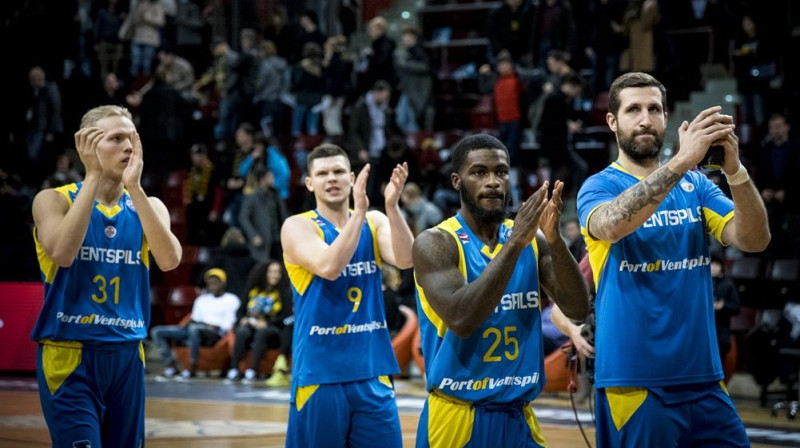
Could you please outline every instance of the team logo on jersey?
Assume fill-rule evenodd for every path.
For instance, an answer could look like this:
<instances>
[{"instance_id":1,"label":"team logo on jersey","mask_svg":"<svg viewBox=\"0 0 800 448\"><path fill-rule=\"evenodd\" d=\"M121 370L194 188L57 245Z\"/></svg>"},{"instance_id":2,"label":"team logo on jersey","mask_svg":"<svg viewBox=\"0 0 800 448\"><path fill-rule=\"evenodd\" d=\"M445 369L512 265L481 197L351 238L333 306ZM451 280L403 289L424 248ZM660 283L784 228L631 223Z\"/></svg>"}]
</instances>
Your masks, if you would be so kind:
<instances>
[{"instance_id":1,"label":"team logo on jersey","mask_svg":"<svg viewBox=\"0 0 800 448\"><path fill-rule=\"evenodd\" d=\"M695 188L694 185L688 182L681 182L681 188L688 193L691 193L694 189Z\"/></svg>"},{"instance_id":2,"label":"team logo on jersey","mask_svg":"<svg viewBox=\"0 0 800 448\"><path fill-rule=\"evenodd\" d=\"M127 198L125 202L126 206L131 210L135 212L136 210L136 209L131 198Z\"/></svg>"},{"instance_id":3,"label":"team logo on jersey","mask_svg":"<svg viewBox=\"0 0 800 448\"><path fill-rule=\"evenodd\" d=\"M464 243L469 243L469 237L466 233L462 232L458 232L457 234L459 239Z\"/></svg>"},{"instance_id":4,"label":"team logo on jersey","mask_svg":"<svg viewBox=\"0 0 800 448\"><path fill-rule=\"evenodd\" d=\"M105 235L109 238L113 238L116 236L117 232L116 228L112 226L107 226L105 229Z\"/></svg>"}]
</instances>

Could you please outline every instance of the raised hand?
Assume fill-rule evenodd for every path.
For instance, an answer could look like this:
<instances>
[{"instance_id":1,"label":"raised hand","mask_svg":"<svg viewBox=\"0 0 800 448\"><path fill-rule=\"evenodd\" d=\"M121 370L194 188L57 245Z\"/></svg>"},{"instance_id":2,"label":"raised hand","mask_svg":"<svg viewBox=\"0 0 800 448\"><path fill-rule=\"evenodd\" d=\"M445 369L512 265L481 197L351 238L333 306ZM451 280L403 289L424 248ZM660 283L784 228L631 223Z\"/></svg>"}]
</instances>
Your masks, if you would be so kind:
<instances>
[{"instance_id":1,"label":"raised hand","mask_svg":"<svg viewBox=\"0 0 800 448\"><path fill-rule=\"evenodd\" d=\"M722 168L725 173L729 175L732 175L738 172L740 163L739 152L739 138L735 133L731 133L724 139L716 142L713 144L722 146L724 149L724 165Z\"/></svg>"},{"instance_id":2,"label":"raised hand","mask_svg":"<svg viewBox=\"0 0 800 448\"><path fill-rule=\"evenodd\" d=\"M403 189L403 187L408 177L408 165L406 161L401 164L397 164L392 173L390 180L386 186L384 191L385 205L387 209L395 206L399 204L399 199Z\"/></svg>"},{"instance_id":3,"label":"raised hand","mask_svg":"<svg viewBox=\"0 0 800 448\"><path fill-rule=\"evenodd\" d=\"M97 151L97 146L104 136L106 132L102 129L97 127L82 128L74 134L75 146L81 160L86 170L86 177L93 175L101 175L103 170Z\"/></svg>"},{"instance_id":4,"label":"raised hand","mask_svg":"<svg viewBox=\"0 0 800 448\"><path fill-rule=\"evenodd\" d=\"M541 228L549 244L556 242L561 238L560 229L560 218L563 205L562 197L562 193L564 185L562 181L558 180L555 184L552 195L539 220Z\"/></svg>"},{"instance_id":5,"label":"raised hand","mask_svg":"<svg viewBox=\"0 0 800 448\"><path fill-rule=\"evenodd\" d=\"M122 179L124 186L128 189L139 188L141 181L141 176L143 168L143 151L140 138L138 132L133 131L131 135L132 151L130 158L122 175Z\"/></svg>"},{"instance_id":6,"label":"raised hand","mask_svg":"<svg viewBox=\"0 0 800 448\"><path fill-rule=\"evenodd\" d=\"M691 123L684 121L679 128L680 150L676 156L690 167L696 165L702 161L711 145L720 140L725 140L734 130L733 118L728 115L719 114L721 107L714 106L699 113Z\"/></svg>"},{"instance_id":7,"label":"raised hand","mask_svg":"<svg viewBox=\"0 0 800 448\"><path fill-rule=\"evenodd\" d=\"M548 204L547 193L550 181L546 181L540 188L523 203L519 210L514 222L514 229L511 238L516 240L525 245L529 244L534 238L539 227L539 223L541 216Z\"/></svg>"},{"instance_id":8,"label":"raised hand","mask_svg":"<svg viewBox=\"0 0 800 448\"><path fill-rule=\"evenodd\" d=\"M354 200L354 210L357 212L361 211L366 212L369 206L369 200L366 193L369 173L370 169L370 164L366 164L356 178L352 191Z\"/></svg>"}]
</instances>

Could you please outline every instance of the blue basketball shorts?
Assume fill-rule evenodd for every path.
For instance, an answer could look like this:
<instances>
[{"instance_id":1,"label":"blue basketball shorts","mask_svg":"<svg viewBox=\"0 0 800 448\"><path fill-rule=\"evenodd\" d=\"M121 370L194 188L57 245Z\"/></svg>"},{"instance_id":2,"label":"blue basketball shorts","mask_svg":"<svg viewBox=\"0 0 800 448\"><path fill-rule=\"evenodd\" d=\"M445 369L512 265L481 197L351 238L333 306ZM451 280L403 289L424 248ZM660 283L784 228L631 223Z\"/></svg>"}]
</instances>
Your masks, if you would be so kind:
<instances>
[{"instance_id":1,"label":"blue basketball shorts","mask_svg":"<svg viewBox=\"0 0 800 448\"><path fill-rule=\"evenodd\" d=\"M37 377L42 410L55 448L89 448L112 447L137 448L144 446L144 411L145 407L144 364L144 351L140 341L120 343L84 343L72 341L40 341L37 353Z\"/></svg>"},{"instance_id":2,"label":"blue basketball shorts","mask_svg":"<svg viewBox=\"0 0 800 448\"><path fill-rule=\"evenodd\" d=\"M722 383L713 383L702 393L671 388L669 393L662 388L651 390L633 387L610 387L598 389L596 393L596 410L597 446L607 448L644 448L721 447L750 447L743 424L734 405Z\"/></svg>"},{"instance_id":3,"label":"blue basketball shorts","mask_svg":"<svg viewBox=\"0 0 800 448\"><path fill-rule=\"evenodd\" d=\"M510 404L477 404L453 398L435 390L428 396L419 422L416 443L416 448L494 448L498 447L511 448L544 448L546 444L535 415L529 404L522 401Z\"/></svg>"},{"instance_id":4,"label":"blue basketball shorts","mask_svg":"<svg viewBox=\"0 0 800 448\"><path fill-rule=\"evenodd\" d=\"M291 401L286 443L286 447L342 448L348 447L357 448L375 447L402 448L402 436L393 386L387 375L366 380L343 383L312 385L299 387L295 390Z\"/></svg>"}]
</instances>

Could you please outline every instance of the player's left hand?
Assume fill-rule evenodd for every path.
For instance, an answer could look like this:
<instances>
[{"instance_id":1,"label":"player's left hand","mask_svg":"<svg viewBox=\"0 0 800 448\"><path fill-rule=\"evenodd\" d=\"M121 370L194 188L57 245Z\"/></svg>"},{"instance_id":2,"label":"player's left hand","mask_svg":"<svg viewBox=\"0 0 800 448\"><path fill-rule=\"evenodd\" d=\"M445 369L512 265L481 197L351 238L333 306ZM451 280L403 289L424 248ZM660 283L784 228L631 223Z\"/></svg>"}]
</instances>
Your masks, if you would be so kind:
<instances>
[{"instance_id":1,"label":"player's left hand","mask_svg":"<svg viewBox=\"0 0 800 448\"><path fill-rule=\"evenodd\" d=\"M397 164L393 171L390 179L385 188L384 192L385 204L386 208L393 207L399 204L399 199L408 176L408 165L406 161L401 164Z\"/></svg>"},{"instance_id":2,"label":"player's left hand","mask_svg":"<svg viewBox=\"0 0 800 448\"><path fill-rule=\"evenodd\" d=\"M122 179L124 186L128 189L138 188L141 184L141 178L143 167L143 152L140 137L137 131L133 131L131 135L131 140L133 149L128 162L127 166L123 172Z\"/></svg>"},{"instance_id":3,"label":"player's left hand","mask_svg":"<svg viewBox=\"0 0 800 448\"><path fill-rule=\"evenodd\" d=\"M563 205L562 196L564 185L563 181L557 180L554 185L553 191L550 200L542 214L540 221L540 228L544 234L548 243L552 244L561 240L560 227L560 217Z\"/></svg>"},{"instance_id":4,"label":"player's left hand","mask_svg":"<svg viewBox=\"0 0 800 448\"><path fill-rule=\"evenodd\" d=\"M732 175L737 173L740 165L739 150L739 141L738 136L734 133L729 133L726 138L714 142L715 145L721 145L724 149L724 163L722 169L727 175Z\"/></svg>"}]
</instances>

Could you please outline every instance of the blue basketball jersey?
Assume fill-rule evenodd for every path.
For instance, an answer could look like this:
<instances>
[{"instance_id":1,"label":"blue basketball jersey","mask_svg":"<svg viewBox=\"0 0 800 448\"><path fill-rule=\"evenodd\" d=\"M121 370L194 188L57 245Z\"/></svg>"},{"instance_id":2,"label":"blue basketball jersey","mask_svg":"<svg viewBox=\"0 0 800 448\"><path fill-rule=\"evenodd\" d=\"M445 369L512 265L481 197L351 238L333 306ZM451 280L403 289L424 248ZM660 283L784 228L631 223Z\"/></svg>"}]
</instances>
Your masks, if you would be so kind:
<instances>
[{"instance_id":1,"label":"blue basketball jersey","mask_svg":"<svg viewBox=\"0 0 800 448\"><path fill-rule=\"evenodd\" d=\"M286 266L292 287L294 300L295 320L293 337L292 390L302 386L356 381L399 373L386 323L382 286L381 260L375 226L369 218L365 218L356 251L348 264L336 280L331 281L315 275L301 266L286 262ZM330 245L340 233L340 229L313 210L299 215L312 221L317 228L320 238Z\"/></svg>"},{"instance_id":2,"label":"blue basketball jersey","mask_svg":"<svg viewBox=\"0 0 800 448\"><path fill-rule=\"evenodd\" d=\"M470 336L462 339L451 332L430 305L421 286L417 283L416 288L422 347L426 369L428 391L436 389L450 396L471 402L482 401L505 403L517 400L532 401L540 392L545 382L542 346L538 267L538 248L534 239L521 253L508 284L493 314ZM457 214L436 226L451 235L457 244L459 253L459 269L468 283L476 280L507 240L513 230L513 221L507 220L500 226L498 243L492 253L471 231L461 216Z\"/></svg>"},{"instance_id":3,"label":"blue basketball jersey","mask_svg":"<svg viewBox=\"0 0 800 448\"><path fill-rule=\"evenodd\" d=\"M31 336L33 340L117 342L139 340L146 338L150 317L149 250L140 220L129 194L125 191L115 206L108 208L95 201L86 235L72 265L62 269L48 257L39 241L34 228L34 236L41 273L45 286L45 301ZM65 196L71 207L83 184L77 183L55 189Z\"/></svg>"},{"instance_id":4,"label":"blue basketball jersey","mask_svg":"<svg viewBox=\"0 0 800 448\"><path fill-rule=\"evenodd\" d=\"M621 165L615 163L588 179L581 187L578 197L578 209L582 231L586 242L597 290L596 307L596 384L598 388L617 386L658 387L716 381L724 377L716 341L708 234L721 241L723 229L733 216L733 202L700 172L687 172L667 196L654 214L635 231L614 244L593 238L586 229L591 214L601 205L610 202L641 179L625 171Z\"/></svg>"}]
</instances>

